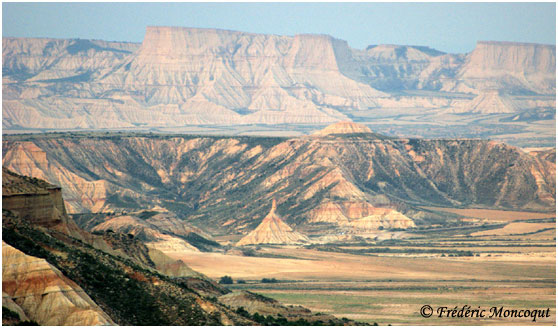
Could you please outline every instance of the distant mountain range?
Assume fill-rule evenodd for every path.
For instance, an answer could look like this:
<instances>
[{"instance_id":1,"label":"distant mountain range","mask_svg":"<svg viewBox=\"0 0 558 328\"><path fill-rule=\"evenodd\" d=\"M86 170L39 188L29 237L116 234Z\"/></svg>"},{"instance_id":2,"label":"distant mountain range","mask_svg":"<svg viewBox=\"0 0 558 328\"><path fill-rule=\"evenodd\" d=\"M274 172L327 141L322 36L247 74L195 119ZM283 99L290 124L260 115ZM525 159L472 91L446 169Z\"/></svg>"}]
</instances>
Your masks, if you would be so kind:
<instances>
[{"instance_id":1,"label":"distant mountain range","mask_svg":"<svg viewBox=\"0 0 558 328\"><path fill-rule=\"evenodd\" d=\"M66 39L3 38L3 128L8 131L31 129L90 129L123 128L129 129L166 128L203 124L326 124L344 120L365 121L366 115L390 114L394 109L442 114L501 114L516 115L528 112L540 118L554 120L555 115L545 116L547 111L553 112L555 107L555 46L523 43L495 42L479 42L474 50L467 54L448 54L422 46L377 45L361 50L349 48L347 42L325 35L306 34L291 36L256 34L214 29L166 27L148 27L142 44L94 40ZM444 117L440 116L437 122L444 122Z\"/></svg>"}]
</instances>

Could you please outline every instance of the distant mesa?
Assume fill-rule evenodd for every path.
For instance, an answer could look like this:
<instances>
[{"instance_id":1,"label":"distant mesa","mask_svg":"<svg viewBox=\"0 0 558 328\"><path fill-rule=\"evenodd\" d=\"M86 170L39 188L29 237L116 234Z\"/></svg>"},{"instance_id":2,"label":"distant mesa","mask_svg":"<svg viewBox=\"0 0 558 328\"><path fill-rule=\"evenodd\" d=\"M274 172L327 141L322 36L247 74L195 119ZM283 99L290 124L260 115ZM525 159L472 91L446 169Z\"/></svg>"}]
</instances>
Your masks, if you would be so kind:
<instances>
[{"instance_id":1,"label":"distant mesa","mask_svg":"<svg viewBox=\"0 0 558 328\"><path fill-rule=\"evenodd\" d=\"M275 213L276 209L276 202L274 198L272 205L272 207L269 213L262 221L259 226L239 241L236 246L260 244L298 244L305 243L309 241L308 237L295 231L288 225Z\"/></svg>"},{"instance_id":2,"label":"distant mesa","mask_svg":"<svg viewBox=\"0 0 558 328\"><path fill-rule=\"evenodd\" d=\"M346 134L369 133L374 133L366 125L360 124L348 121L345 121L336 123L330 125L325 128L314 133L313 135L320 136Z\"/></svg>"},{"instance_id":3,"label":"distant mesa","mask_svg":"<svg viewBox=\"0 0 558 328\"><path fill-rule=\"evenodd\" d=\"M296 132L304 132L308 125L320 126L357 117L368 118L391 113L398 108L402 115L414 117L416 110L424 109L426 113L443 113L449 108L456 108L464 113L492 113L529 112L543 108L555 108L556 78L556 53L554 45L495 42L479 42L474 51L467 54L446 54L426 46L384 45L371 46L366 49L352 49L347 42L325 35L302 34L291 36L260 34L214 29L149 26L142 43L114 42L95 40L22 38L3 38L2 128L12 132L30 129L74 130L85 129L126 129L165 128L181 130L183 126L214 124L220 125L291 124ZM499 100L479 99L475 107L457 108L464 102L488 89L494 89L510 95L502 106Z\"/></svg>"}]
</instances>

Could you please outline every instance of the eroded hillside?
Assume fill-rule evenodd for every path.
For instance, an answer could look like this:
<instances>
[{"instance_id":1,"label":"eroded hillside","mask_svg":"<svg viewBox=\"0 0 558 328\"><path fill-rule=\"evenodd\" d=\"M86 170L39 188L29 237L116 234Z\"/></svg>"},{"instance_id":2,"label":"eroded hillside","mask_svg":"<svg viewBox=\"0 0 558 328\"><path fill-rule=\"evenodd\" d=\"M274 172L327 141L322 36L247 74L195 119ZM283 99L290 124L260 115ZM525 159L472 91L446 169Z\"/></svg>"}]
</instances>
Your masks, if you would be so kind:
<instances>
[{"instance_id":1,"label":"eroded hillside","mask_svg":"<svg viewBox=\"0 0 558 328\"><path fill-rule=\"evenodd\" d=\"M58 194L53 197L48 190L61 190L44 181L18 175L3 168L2 256L3 324L78 325L251 325L261 323L327 324L336 325L355 322L340 320L330 315L316 314L302 307L285 306L274 300L250 293L251 298L237 296L232 302L229 296L218 300L232 292L203 275L192 270L180 260L174 260L142 241L142 231L129 231L125 234L109 230L92 234L80 229L66 214L63 204L47 200L61 199ZM33 214L38 208L44 213L57 214L42 220L35 220ZM274 311L271 316L263 317L257 312L265 313L269 303L273 303ZM171 221L159 218L154 222L167 227ZM5 202L14 194L28 199L17 198L18 202ZM37 202L33 197L47 197L44 201ZM249 307L250 312L245 312L244 307Z\"/></svg>"},{"instance_id":2,"label":"eroded hillside","mask_svg":"<svg viewBox=\"0 0 558 328\"><path fill-rule=\"evenodd\" d=\"M94 236L82 230L67 216L60 194L51 195L50 190L61 190L41 180L17 175L3 168L3 205L2 209L3 247L2 260L3 299L10 303L13 311L20 312L20 319L28 318L42 325L67 325L126 324L130 325L163 324L244 324L252 322L201 295L187 286L187 277L182 283L159 273L157 267L165 255L161 253L155 254L132 235L116 235ZM36 214L42 214L42 220L36 220ZM133 307L128 305L131 299L135 300ZM176 262L167 257L166 262ZM205 279L200 275L195 279Z\"/></svg>"},{"instance_id":3,"label":"eroded hillside","mask_svg":"<svg viewBox=\"0 0 558 328\"><path fill-rule=\"evenodd\" d=\"M37 177L63 186L65 200L70 212L76 213L92 211L133 210L160 207L175 213L182 219L210 230L248 232L255 228L267 213L273 198L277 199L277 212L290 226L305 230L324 230L363 231L383 228L405 228L421 221L425 215L416 209L416 205L489 207L495 208L553 210L555 205L555 164L546 157L529 155L518 148L491 141L473 140L440 140L392 139L369 133L339 135L330 134L292 139L243 137L221 137L112 135L78 136L59 135L6 138L3 145L3 165L16 172Z\"/></svg>"}]
</instances>

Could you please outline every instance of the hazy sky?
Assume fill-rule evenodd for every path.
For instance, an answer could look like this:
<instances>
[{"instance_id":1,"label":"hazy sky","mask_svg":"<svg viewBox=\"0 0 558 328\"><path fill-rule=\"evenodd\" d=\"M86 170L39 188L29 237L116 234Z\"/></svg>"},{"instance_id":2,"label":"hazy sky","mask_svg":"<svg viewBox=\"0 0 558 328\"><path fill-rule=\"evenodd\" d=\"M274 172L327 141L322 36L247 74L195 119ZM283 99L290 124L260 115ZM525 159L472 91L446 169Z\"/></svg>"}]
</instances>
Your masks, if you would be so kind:
<instances>
[{"instance_id":1,"label":"hazy sky","mask_svg":"<svg viewBox=\"0 0 558 328\"><path fill-rule=\"evenodd\" d=\"M2 3L2 36L100 39L107 40L141 42L147 25L222 28L249 32L288 35L303 33L316 33L327 34L348 41L351 47L362 49L371 44L386 44L426 45L447 52L470 52L478 40L514 41L556 44L556 3L112 3Z\"/></svg>"}]
</instances>

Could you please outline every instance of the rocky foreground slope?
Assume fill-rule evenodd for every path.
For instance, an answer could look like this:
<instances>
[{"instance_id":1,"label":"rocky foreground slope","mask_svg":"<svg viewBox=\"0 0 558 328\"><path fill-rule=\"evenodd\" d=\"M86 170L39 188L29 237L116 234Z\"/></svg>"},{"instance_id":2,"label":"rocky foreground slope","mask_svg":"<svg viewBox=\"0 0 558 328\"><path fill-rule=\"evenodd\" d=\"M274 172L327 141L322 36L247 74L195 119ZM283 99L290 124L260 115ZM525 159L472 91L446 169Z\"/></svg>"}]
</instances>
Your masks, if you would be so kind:
<instances>
[{"instance_id":1,"label":"rocky foreground slope","mask_svg":"<svg viewBox=\"0 0 558 328\"><path fill-rule=\"evenodd\" d=\"M142 44L90 40L74 40L18 38L3 38L3 128L11 130L26 129L98 129L115 128L178 127L195 124L269 124L288 123L321 124L351 119L357 113L390 113L393 109L424 112L495 113L541 113L555 108L555 47L550 45L500 42L480 42L470 54L448 54L422 46L372 45L363 50L349 48L347 42L325 35L304 34L292 36L265 35L222 30L172 27L148 27Z\"/></svg>"},{"instance_id":2,"label":"rocky foreground slope","mask_svg":"<svg viewBox=\"0 0 558 328\"><path fill-rule=\"evenodd\" d=\"M20 206L25 200L18 198L19 202L3 202L2 215L2 286L3 324L82 325L250 325L260 323L261 316L272 303L275 310L272 316L264 318L267 322L274 322L279 314L285 322L293 321L300 325L315 324L341 325L345 322L328 315L317 315L304 308L295 308L284 306L275 301L253 294L251 298L235 296L233 303L228 297L219 302L218 298L231 293L206 277L167 257L161 252L148 248L133 233L123 234L108 231L103 234L92 235L78 228L74 230L60 227L67 224L76 224L64 213L59 213L60 204L40 202L41 214L58 214L47 216L51 219L34 220L33 215L24 216L26 206ZM21 176L3 169L3 201L15 193L21 196L25 190L25 197L51 197L49 191L53 186L43 181ZM59 221L60 216L64 217L63 223ZM240 308L250 308L249 312Z\"/></svg>"},{"instance_id":3,"label":"rocky foreground slope","mask_svg":"<svg viewBox=\"0 0 558 328\"><path fill-rule=\"evenodd\" d=\"M61 185L68 208L74 213L122 210L134 210L159 207L175 213L180 218L211 232L234 232L247 233L257 227L268 212L272 198L277 200L276 212L293 229L306 234L342 231L356 233L387 228L409 228L429 218L416 205L459 206L510 209L555 210L555 163L549 154L527 153L518 148L492 141L463 139L457 140L395 139L371 133L336 134L335 131L346 131L346 125L339 129L328 127L329 134L291 139L250 137L213 137L107 134L85 135L53 135L6 137L3 143L3 165L16 172L37 177ZM364 131L357 126L354 131Z\"/></svg>"},{"instance_id":4,"label":"rocky foreground slope","mask_svg":"<svg viewBox=\"0 0 558 328\"><path fill-rule=\"evenodd\" d=\"M43 259L27 255L11 246L2 242L2 282L3 294L7 304L13 304L15 311L19 310L32 320L42 325L54 326L69 325L115 325L107 314L103 312L78 285L66 277L55 267Z\"/></svg>"}]
</instances>

